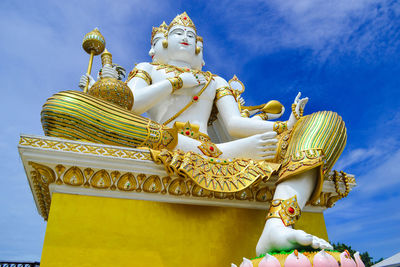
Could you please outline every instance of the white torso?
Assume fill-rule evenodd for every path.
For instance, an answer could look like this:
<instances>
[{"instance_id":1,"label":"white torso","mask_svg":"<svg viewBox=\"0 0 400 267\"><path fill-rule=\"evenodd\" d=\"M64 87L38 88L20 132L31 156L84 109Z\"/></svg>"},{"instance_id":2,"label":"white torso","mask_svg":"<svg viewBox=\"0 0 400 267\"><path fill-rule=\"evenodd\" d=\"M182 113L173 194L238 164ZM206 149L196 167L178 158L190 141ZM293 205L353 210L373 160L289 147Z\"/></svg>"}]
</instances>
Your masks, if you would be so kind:
<instances>
[{"instance_id":1,"label":"white torso","mask_svg":"<svg viewBox=\"0 0 400 267\"><path fill-rule=\"evenodd\" d=\"M161 103L155 105L147 111L147 113L151 119L161 124L162 124L168 120L192 101L193 97L199 94L204 85L200 85L192 88L188 88L180 89L164 98ZM193 104L174 120L167 124L167 126L172 127L175 121L184 122L188 121L192 124L196 124L200 126L200 132L207 134L207 125L214 101L216 89L216 83L213 79L199 97L197 101L193 103ZM151 66L151 72L152 82L156 83L175 76L174 72L166 73L164 68L157 70L158 65L147 64Z\"/></svg>"}]
</instances>

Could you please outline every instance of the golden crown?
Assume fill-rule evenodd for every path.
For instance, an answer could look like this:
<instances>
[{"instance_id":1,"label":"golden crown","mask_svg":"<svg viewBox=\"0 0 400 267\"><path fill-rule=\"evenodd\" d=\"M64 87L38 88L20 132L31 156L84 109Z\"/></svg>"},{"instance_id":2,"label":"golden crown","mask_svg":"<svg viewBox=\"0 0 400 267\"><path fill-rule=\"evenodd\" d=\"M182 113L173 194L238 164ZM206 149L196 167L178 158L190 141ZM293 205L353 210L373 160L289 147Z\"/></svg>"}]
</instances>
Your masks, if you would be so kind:
<instances>
[{"instance_id":1,"label":"golden crown","mask_svg":"<svg viewBox=\"0 0 400 267\"><path fill-rule=\"evenodd\" d=\"M161 32L162 33L165 35L166 35L168 26L165 22L164 20L163 23L158 27L154 27L152 28L151 43L152 44L154 37L156 34Z\"/></svg>"},{"instance_id":2,"label":"golden crown","mask_svg":"<svg viewBox=\"0 0 400 267\"><path fill-rule=\"evenodd\" d=\"M193 28L196 34L197 34L197 31L195 26L193 22L189 17L186 12L184 12L181 14L176 16L169 25L168 28L168 32L173 26L178 25L179 25L187 27Z\"/></svg>"}]
</instances>

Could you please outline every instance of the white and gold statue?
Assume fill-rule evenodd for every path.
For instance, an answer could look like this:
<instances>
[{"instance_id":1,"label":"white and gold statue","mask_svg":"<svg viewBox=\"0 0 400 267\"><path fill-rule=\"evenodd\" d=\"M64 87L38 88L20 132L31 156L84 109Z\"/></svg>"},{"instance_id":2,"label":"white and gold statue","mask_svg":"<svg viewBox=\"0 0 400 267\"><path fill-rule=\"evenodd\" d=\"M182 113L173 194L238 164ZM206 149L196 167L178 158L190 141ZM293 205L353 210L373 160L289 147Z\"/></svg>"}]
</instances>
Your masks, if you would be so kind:
<instances>
[{"instance_id":1,"label":"white and gold statue","mask_svg":"<svg viewBox=\"0 0 400 267\"><path fill-rule=\"evenodd\" d=\"M209 72L203 72L203 40L198 34L194 24L187 14L178 15L169 25L164 23L159 27L153 29L149 54L153 62L140 63L131 71L125 85L105 86L105 81L91 82L88 94L72 91L58 93L48 100L42 111L42 122L46 135L124 146L150 148L154 162L164 165L170 174L188 177L206 190L221 192L237 192L256 183L260 179L267 179L275 172L279 176L274 197L266 217L266 224L256 247L257 255L271 251L292 249L303 246L310 246L316 249L333 249L327 241L292 228L307 202L316 198L321 190L324 175L328 173L343 150L346 142L346 128L340 116L333 112L325 111L303 116L303 111L308 100L299 93L294 101L289 119L282 122L267 120L279 118L285 110L277 101L254 107L245 107L240 95L244 89L233 85L242 83L235 77L229 81ZM113 70L110 55L105 53L103 63L103 78L117 79L117 71ZM213 122L220 125L215 136L209 138L209 129ZM82 87L88 82L88 75L82 77L80 83ZM142 113L147 113L149 118L142 117Z\"/></svg>"}]
</instances>

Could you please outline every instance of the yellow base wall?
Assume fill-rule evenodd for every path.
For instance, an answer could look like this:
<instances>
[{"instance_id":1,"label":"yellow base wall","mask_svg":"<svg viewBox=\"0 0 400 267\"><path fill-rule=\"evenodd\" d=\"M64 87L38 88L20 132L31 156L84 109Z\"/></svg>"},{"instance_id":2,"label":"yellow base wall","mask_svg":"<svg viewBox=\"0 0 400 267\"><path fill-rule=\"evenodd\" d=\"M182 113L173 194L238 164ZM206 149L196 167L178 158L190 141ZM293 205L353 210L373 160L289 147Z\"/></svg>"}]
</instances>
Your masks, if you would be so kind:
<instances>
[{"instance_id":1,"label":"yellow base wall","mask_svg":"<svg viewBox=\"0 0 400 267\"><path fill-rule=\"evenodd\" d=\"M237 264L241 262L242 257L255 257L255 247L259 236L263 228L265 211L246 209L214 207L165 203L159 202L75 195L54 193L52 197L51 207L42 254L41 266L204 266L229 266L232 262ZM322 218L323 226L313 222L313 226L318 225L314 230L326 232L322 214L311 214L303 213L304 221L317 215L318 219ZM320 233L302 228L310 233L325 237Z\"/></svg>"}]
</instances>

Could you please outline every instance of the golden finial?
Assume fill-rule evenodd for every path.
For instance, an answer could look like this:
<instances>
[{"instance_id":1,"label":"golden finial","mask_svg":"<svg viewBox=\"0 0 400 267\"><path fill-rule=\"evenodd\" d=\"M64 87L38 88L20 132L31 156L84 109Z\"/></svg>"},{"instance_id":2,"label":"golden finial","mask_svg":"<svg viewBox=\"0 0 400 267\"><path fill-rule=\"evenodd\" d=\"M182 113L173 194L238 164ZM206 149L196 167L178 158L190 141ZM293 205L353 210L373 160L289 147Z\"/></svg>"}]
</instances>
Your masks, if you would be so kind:
<instances>
[{"instance_id":1,"label":"golden finial","mask_svg":"<svg viewBox=\"0 0 400 267\"><path fill-rule=\"evenodd\" d=\"M110 64L112 67L112 54L106 49L105 49L101 56L102 65L103 67L107 64Z\"/></svg>"},{"instance_id":2,"label":"golden finial","mask_svg":"<svg viewBox=\"0 0 400 267\"><path fill-rule=\"evenodd\" d=\"M88 90L88 94L112 103L117 105L127 110L131 110L134 100L133 94L127 84L115 78L111 77L103 77L100 72L100 79L94 83L92 87ZM103 68L107 64L113 66L112 59L112 55L106 48L101 56L102 64Z\"/></svg>"},{"instance_id":3,"label":"golden finial","mask_svg":"<svg viewBox=\"0 0 400 267\"><path fill-rule=\"evenodd\" d=\"M162 28L166 30L167 30L168 26L164 20L163 22L160 26L160 28Z\"/></svg>"},{"instance_id":4,"label":"golden finial","mask_svg":"<svg viewBox=\"0 0 400 267\"><path fill-rule=\"evenodd\" d=\"M86 34L83 39L82 46L85 51L89 54L93 53L92 52L93 50L94 54L94 55L98 55L102 53L104 51L105 47L105 40L104 38L98 29L99 28L95 28L94 30Z\"/></svg>"},{"instance_id":5,"label":"golden finial","mask_svg":"<svg viewBox=\"0 0 400 267\"><path fill-rule=\"evenodd\" d=\"M158 27L154 27L152 28L151 43L152 45L153 40L155 35L160 32L164 34L165 36L167 32L167 27L168 27L166 23L165 22L164 20L163 23Z\"/></svg>"},{"instance_id":6,"label":"golden finial","mask_svg":"<svg viewBox=\"0 0 400 267\"><path fill-rule=\"evenodd\" d=\"M189 17L186 12L184 12L181 14L176 16L173 20L169 25L168 28L168 32L173 26L178 25L184 26L186 27L190 27L194 29L195 33L197 33L196 27L195 26L193 22Z\"/></svg>"},{"instance_id":7,"label":"golden finial","mask_svg":"<svg viewBox=\"0 0 400 267\"><path fill-rule=\"evenodd\" d=\"M89 65L88 63L87 74L89 74L90 75L93 62L93 59L94 55L98 55L102 53L104 51L105 47L105 40L104 38L98 29L99 28L95 28L94 30L86 34L83 39L82 46L85 51L89 54L90 54ZM85 94L86 93L88 88L89 82L89 78L84 89Z\"/></svg>"}]
</instances>

